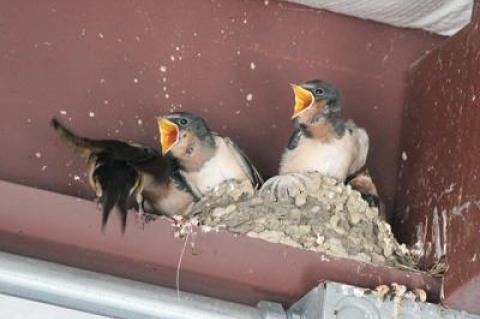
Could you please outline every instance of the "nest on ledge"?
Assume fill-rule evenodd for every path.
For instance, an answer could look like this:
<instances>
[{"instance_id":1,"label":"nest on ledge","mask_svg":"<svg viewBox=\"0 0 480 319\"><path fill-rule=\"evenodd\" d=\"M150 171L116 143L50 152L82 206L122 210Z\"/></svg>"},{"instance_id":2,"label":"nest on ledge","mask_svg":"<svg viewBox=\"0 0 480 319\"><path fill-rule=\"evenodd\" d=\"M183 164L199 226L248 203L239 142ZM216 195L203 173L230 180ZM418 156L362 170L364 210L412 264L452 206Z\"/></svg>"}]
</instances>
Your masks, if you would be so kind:
<instances>
[{"instance_id":1,"label":"nest on ledge","mask_svg":"<svg viewBox=\"0 0 480 319\"><path fill-rule=\"evenodd\" d=\"M273 177L267 182L260 192L255 192L249 182L228 181L217 186L192 207L191 215L187 219L177 218L177 236L183 236L193 226L197 226L203 231L227 231L303 249L380 265L412 268L416 266L417 256L403 244L399 244L392 233L390 225L379 217L378 209L370 206L362 199L360 193L341 183L317 173L300 174L296 173Z\"/></svg>"}]
</instances>

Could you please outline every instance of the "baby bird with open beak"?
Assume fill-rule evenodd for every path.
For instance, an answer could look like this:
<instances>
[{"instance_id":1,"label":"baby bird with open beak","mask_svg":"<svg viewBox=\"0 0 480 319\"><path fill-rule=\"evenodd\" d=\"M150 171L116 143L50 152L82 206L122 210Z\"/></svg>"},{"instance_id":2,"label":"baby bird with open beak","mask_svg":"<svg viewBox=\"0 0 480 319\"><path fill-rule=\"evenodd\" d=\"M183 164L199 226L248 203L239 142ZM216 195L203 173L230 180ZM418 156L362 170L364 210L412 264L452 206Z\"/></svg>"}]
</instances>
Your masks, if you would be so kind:
<instances>
[{"instance_id":1,"label":"baby bird with open beak","mask_svg":"<svg viewBox=\"0 0 480 319\"><path fill-rule=\"evenodd\" d=\"M254 188L261 186L263 180L257 170L239 147L227 137L222 137L209 129L205 121L198 115L186 112L177 112L158 118L158 124L160 131L163 154L167 154L177 160L179 171L189 184L195 195L200 197L208 191L225 181L232 180L240 181L249 180Z\"/></svg>"},{"instance_id":2,"label":"baby bird with open beak","mask_svg":"<svg viewBox=\"0 0 480 319\"><path fill-rule=\"evenodd\" d=\"M294 112L292 117L296 128L282 157L280 168L280 174L299 172L315 171L343 182L351 175L359 171L365 164L369 147L369 139L365 130L356 126L352 121L344 121L342 117L342 100L339 91L328 83L320 80L313 80L300 86L292 85L295 95L295 101Z\"/></svg>"},{"instance_id":3,"label":"baby bird with open beak","mask_svg":"<svg viewBox=\"0 0 480 319\"><path fill-rule=\"evenodd\" d=\"M372 196L377 196L375 185L366 185L366 178L362 178L361 182L354 177L360 172L362 172L365 165L369 148L369 138L365 130L359 127L352 120L344 121L342 114L342 98L338 90L326 81L318 80L313 80L300 85L291 85L295 95L294 111L292 117L295 126L295 130L282 157L279 172L281 174L317 172L345 183L348 179L356 182L351 184L354 189L358 184L364 188L356 190L369 193L364 197L372 200ZM292 188L296 185L286 185L287 193L296 193ZM273 185L282 185L277 182L273 183L267 182L265 187L269 188ZM370 204L374 204L379 201L373 199ZM374 195L368 192L374 189ZM285 190L278 193L284 194Z\"/></svg>"}]
</instances>

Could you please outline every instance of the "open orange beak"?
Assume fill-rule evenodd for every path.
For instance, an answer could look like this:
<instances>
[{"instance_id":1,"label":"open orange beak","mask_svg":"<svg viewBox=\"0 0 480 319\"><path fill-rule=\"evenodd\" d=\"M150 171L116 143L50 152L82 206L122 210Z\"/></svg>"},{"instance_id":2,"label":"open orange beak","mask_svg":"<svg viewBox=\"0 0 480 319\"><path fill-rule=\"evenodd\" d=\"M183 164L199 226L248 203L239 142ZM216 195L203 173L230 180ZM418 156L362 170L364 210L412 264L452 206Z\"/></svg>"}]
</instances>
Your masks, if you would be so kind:
<instances>
[{"instance_id":1,"label":"open orange beak","mask_svg":"<svg viewBox=\"0 0 480 319\"><path fill-rule=\"evenodd\" d=\"M162 151L162 155L166 155L173 147L177 143L179 139L179 130L178 126L174 123L164 118L160 117L156 119L157 121L160 133L160 140Z\"/></svg>"},{"instance_id":2,"label":"open orange beak","mask_svg":"<svg viewBox=\"0 0 480 319\"><path fill-rule=\"evenodd\" d=\"M292 120L296 117L302 112L308 108L313 104L314 98L313 94L309 91L305 89L298 85L292 84L291 85L295 95L295 99L294 112L292 116Z\"/></svg>"}]
</instances>

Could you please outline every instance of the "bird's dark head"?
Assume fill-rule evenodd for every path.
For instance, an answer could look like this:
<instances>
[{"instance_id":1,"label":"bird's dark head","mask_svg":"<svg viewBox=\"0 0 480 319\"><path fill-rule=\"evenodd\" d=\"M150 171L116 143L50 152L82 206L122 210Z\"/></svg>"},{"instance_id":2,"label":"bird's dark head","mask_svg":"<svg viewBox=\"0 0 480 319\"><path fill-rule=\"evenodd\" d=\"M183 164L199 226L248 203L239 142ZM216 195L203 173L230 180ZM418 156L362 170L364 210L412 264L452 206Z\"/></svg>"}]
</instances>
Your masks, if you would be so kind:
<instances>
[{"instance_id":1,"label":"bird's dark head","mask_svg":"<svg viewBox=\"0 0 480 319\"><path fill-rule=\"evenodd\" d=\"M300 85L291 84L295 97L294 111L292 118L301 123L306 124L310 124L321 118L340 117L342 109L342 102L340 93L336 88L327 82L322 80L312 80Z\"/></svg>"},{"instance_id":2,"label":"bird's dark head","mask_svg":"<svg viewBox=\"0 0 480 319\"><path fill-rule=\"evenodd\" d=\"M160 133L160 141L162 149L162 154L165 155L171 151L176 155L187 153L195 142L199 141L210 142L212 138L210 131L205 121L199 116L193 113L185 112L175 112L162 117L158 117L157 121Z\"/></svg>"}]
</instances>

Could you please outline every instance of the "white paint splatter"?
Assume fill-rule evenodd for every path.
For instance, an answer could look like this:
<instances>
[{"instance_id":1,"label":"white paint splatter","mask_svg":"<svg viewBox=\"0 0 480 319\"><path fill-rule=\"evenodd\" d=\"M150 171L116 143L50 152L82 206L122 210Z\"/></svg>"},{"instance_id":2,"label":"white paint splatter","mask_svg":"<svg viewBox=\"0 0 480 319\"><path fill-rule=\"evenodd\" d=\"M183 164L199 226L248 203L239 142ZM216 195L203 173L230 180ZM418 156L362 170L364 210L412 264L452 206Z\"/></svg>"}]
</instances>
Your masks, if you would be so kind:
<instances>
[{"instance_id":1,"label":"white paint splatter","mask_svg":"<svg viewBox=\"0 0 480 319\"><path fill-rule=\"evenodd\" d=\"M133 78L133 82L136 83L140 82L139 81L138 78Z\"/></svg>"},{"instance_id":2,"label":"white paint splatter","mask_svg":"<svg viewBox=\"0 0 480 319\"><path fill-rule=\"evenodd\" d=\"M36 152L35 155L36 158L41 158L41 153L40 152Z\"/></svg>"},{"instance_id":3,"label":"white paint splatter","mask_svg":"<svg viewBox=\"0 0 480 319\"><path fill-rule=\"evenodd\" d=\"M170 58L170 59L172 62L175 61L175 56L171 55Z\"/></svg>"},{"instance_id":4,"label":"white paint splatter","mask_svg":"<svg viewBox=\"0 0 480 319\"><path fill-rule=\"evenodd\" d=\"M143 123L142 119L138 119L137 122L138 125L142 125Z\"/></svg>"},{"instance_id":5,"label":"white paint splatter","mask_svg":"<svg viewBox=\"0 0 480 319\"><path fill-rule=\"evenodd\" d=\"M242 21L244 23L242 24L247 24L247 19L246 18Z\"/></svg>"},{"instance_id":6,"label":"white paint splatter","mask_svg":"<svg viewBox=\"0 0 480 319\"><path fill-rule=\"evenodd\" d=\"M136 41L140 41L141 40L139 36L137 36L135 37Z\"/></svg>"},{"instance_id":7,"label":"white paint splatter","mask_svg":"<svg viewBox=\"0 0 480 319\"><path fill-rule=\"evenodd\" d=\"M60 114L65 116L66 114L67 116L67 111L63 110L60 110L59 112Z\"/></svg>"},{"instance_id":8,"label":"white paint splatter","mask_svg":"<svg viewBox=\"0 0 480 319\"><path fill-rule=\"evenodd\" d=\"M162 65L161 67L160 65L160 71L162 72L166 72L167 71L167 67Z\"/></svg>"},{"instance_id":9,"label":"white paint splatter","mask_svg":"<svg viewBox=\"0 0 480 319\"><path fill-rule=\"evenodd\" d=\"M104 104L106 105L109 104L109 100L104 100Z\"/></svg>"},{"instance_id":10,"label":"white paint splatter","mask_svg":"<svg viewBox=\"0 0 480 319\"><path fill-rule=\"evenodd\" d=\"M238 55L242 54L241 53L240 50L237 50L236 53Z\"/></svg>"},{"instance_id":11,"label":"white paint splatter","mask_svg":"<svg viewBox=\"0 0 480 319\"><path fill-rule=\"evenodd\" d=\"M164 90L162 91L167 91L167 87L165 86L164 85L162 89Z\"/></svg>"},{"instance_id":12,"label":"white paint splatter","mask_svg":"<svg viewBox=\"0 0 480 319\"><path fill-rule=\"evenodd\" d=\"M41 169L43 171L45 171L46 170L48 166L47 165L43 165Z\"/></svg>"},{"instance_id":13,"label":"white paint splatter","mask_svg":"<svg viewBox=\"0 0 480 319\"><path fill-rule=\"evenodd\" d=\"M100 81L101 84L104 84L105 83L105 79L103 78L101 78Z\"/></svg>"},{"instance_id":14,"label":"white paint splatter","mask_svg":"<svg viewBox=\"0 0 480 319\"><path fill-rule=\"evenodd\" d=\"M445 255L444 246L444 241L447 239L443 237L443 223L445 223L448 221L443 220L443 215L442 213L442 218L439 218L438 210L437 207L434 207L432 223L432 241L434 242L435 256L436 260L439 261ZM442 223L442 225L439 224Z\"/></svg>"},{"instance_id":15,"label":"white paint splatter","mask_svg":"<svg viewBox=\"0 0 480 319\"><path fill-rule=\"evenodd\" d=\"M464 211L469 209L471 205L471 202L469 201L462 204L463 205L458 205L452 208L452 213L453 215L463 217L463 213Z\"/></svg>"},{"instance_id":16,"label":"white paint splatter","mask_svg":"<svg viewBox=\"0 0 480 319\"><path fill-rule=\"evenodd\" d=\"M250 68L251 70L255 70L256 66L254 62L250 62Z\"/></svg>"},{"instance_id":17,"label":"white paint splatter","mask_svg":"<svg viewBox=\"0 0 480 319\"><path fill-rule=\"evenodd\" d=\"M180 47L178 46L176 46L175 49L176 51L180 51Z\"/></svg>"},{"instance_id":18,"label":"white paint splatter","mask_svg":"<svg viewBox=\"0 0 480 319\"><path fill-rule=\"evenodd\" d=\"M92 119L95 115L95 113L91 111L89 113L89 117L92 117Z\"/></svg>"},{"instance_id":19,"label":"white paint splatter","mask_svg":"<svg viewBox=\"0 0 480 319\"><path fill-rule=\"evenodd\" d=\"M101 39L105 38L103 37L105 36L101 33L98 33L98 37Z\"/></svg>"},{"instance_id":20,"label":"white paint splatter","mask_svg":"<svg viewBox=\"0 0 480 319\"><path fill-rule=\"evenodd\" d=\"M167 77L163 77L162 80L162 82L165 82L163 83L167 82Z\"/></svg>"},{"instance_id":21,"label":"white paint splatter","mask_svg":"<svg viewBox=\"0 0 480 319\"><path fill-rule=\"evenodd\" d=\"M29 118L27 118L26 121L27 123L31 123L33 121Z\"/></svg>"},{"instance_id":22,"label":"white paint splatter","mask_svg":"<svg viewBox=\"0 0 480 319\"><path fill-rule=\"evenodd\" d=\"M265 6L269 5L269 0L265 0L264 3Z\"/></svg>"},{"instance_id":23,"label":"white paint splatter","mask_svg":"<svg viewBox=\"0 0 480 319\"><path fill-rule=\"evenodd\" d=\"M169 99L169 94L167 94L169 93L165 94L165 99Z\"/></svg>"},{"instance_id":24,"label":"white paint splatter","mask_svg":"<svg viewBox=\"0 0 480 319\"><path fill-rule=\"evenodd\" d=\"M80 180L80 176L76 175L74 175L73 179L76 181Z\"/></svg>"},{"instance_id":25,"label":"white paint splatter","mask_svg":"<svg viewBox=\"0 0 480 319\"><path fill-rule=\"evenodd\" d=\"M401 157L403 161L407 161L408 159L407 153L406 152L402 152Z\"/></svg>"},{"instance_id":26,"label":"white paint splatter","mask_svg":"<svg viewBox=\"0 0 480 319\"><path fill-rule=\"evenodd\" d=\"M246 96L246 100L248 101L252 101L253 99L253 94L252 93L248 93Z\"/></svg>"},{"instance_id":27,"label":"white paint splatter","mask_svg":"<svg viewBox=\"0 0 480 319\"><path fill-rule=\"evenodd\" d=\"M81 36L85 36L86 34L86 30L84 27L81 31Z\"/></svg>"}]
</instances>

